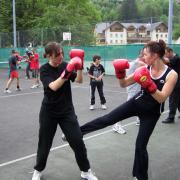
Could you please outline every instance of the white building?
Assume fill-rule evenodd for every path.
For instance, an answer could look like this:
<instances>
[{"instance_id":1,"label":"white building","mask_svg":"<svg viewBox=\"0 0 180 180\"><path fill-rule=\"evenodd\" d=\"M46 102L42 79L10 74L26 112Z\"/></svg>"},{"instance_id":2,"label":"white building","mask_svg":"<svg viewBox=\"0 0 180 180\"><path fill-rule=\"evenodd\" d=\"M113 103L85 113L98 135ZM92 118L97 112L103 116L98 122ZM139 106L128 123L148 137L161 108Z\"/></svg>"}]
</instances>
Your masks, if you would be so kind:
<instances>
[{"instance_id":1,"label":"white building","mask_svg":"<svg viewBox=\"0 0 180 180\"><path fill-rule=\"evenodd\" d=\"M137 43L145 43L151 40L155 41L161 39L167 42L168 38L167 40L168 29L166 25L164 23L160 22L150 24L142 23L121 23L117 21L112 22L100 23L96 25L94 32L96 39L96 44L101 45L105 44L110 45L119 45Z\"/></svg>"}]
</instances>

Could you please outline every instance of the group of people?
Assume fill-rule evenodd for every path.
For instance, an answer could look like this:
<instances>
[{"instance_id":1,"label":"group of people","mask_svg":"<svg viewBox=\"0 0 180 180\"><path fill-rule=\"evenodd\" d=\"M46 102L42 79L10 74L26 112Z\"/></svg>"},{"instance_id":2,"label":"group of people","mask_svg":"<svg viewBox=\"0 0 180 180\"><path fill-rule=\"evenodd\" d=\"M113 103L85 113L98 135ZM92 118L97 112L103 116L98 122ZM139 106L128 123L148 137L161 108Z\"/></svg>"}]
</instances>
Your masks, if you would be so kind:
<instances>
[{"instance_id":1,"label":"group of people","mask_svg":"<svg viewBox=\"0 0 180 180\"><path fill-rule=\"evenodd\" d=\"M35 48L30 49L32 50L27 50L25 55L24 56L20 56L19 53L14 50L11 51L11 55L9 59L8 60L9 66L9 70L8 79L5 90L3 91L6 93L11 93L10 87L14 79L16 79L16 85L17 89L15 90L19 91L21 90L20 85L19 74L18 69L18 65L23 61L27 63L26 72L26 76L29 80L30 79L29 70L33 71L32 72L32 76L33 84L31 87L31 88L35 88L39 87L39 55L35 50Z\"/></svg>"},{"instance_id":2,"label":"group of people","mask_svg":"<svg viewBox=\"0 0 180 180\"><path fill-rule=\"evenodd\" d=\"M115 70L115 74L121 87L127 87L137 83L140 89L123 103L108 113L89 122L81 126L79 125L72 100L71 86L71 82L81 83L83 82L83 78L82 74L84 62L84 51L80 49L72 49L69 54L70 60L68 63L63 61L64 55L63 49L58 42L49 42L45 47L45 52L44 57L48 59L47 63L41 66L40 71L40 79L42 82L44 90L44 97L41 105L39 119L40 124L39 133L39 138L36 161L32 180L40 180L42 173L46 166L47 160L56 130L58 125L60 126L71 148L73 149L77 163L81 172L81 177L88 180L98 180L98 179L91 169L89 161L87 157L87 151L83 140L83 136L94 131L113 125L126 119L133 116L138 117L139 123L139 129L135 145L135 155L132 176L138 180L148 180L148 156L147 145L151 135L161 114L164 110L164 103L169 96L171 95L178 80L178 73L169 66L164 63L165 52L167 47L163 40L157 41L159 42L151 41L144 46L142 56L143 62L139 62L133 72L127 75L127 69L129 69L130 65L127 59L117 59L112 62ZM105 109L106 100L103 93L102 86L103 84L102 79L104 75L104 68L98 64L100 64L100 57L96 55L93 58L93 63L88 72L91 79L91 96L90 109L93 111L95 102L94 92L95 87L97 87L100 97L102 108Z\"/></svg>"},{"instance_id":3,"label":"group of people","mask_svg":"<svg viewBox=\"0 0 180 180\"><path fill-rule=\"evenodd\" d=\"M39 138L36 162L33 175L32 180L40 180L42 173L46 166L47 160L56 130L58 125L60 126L66 139L73 150L75 154L76 161L81 171L81 177L88 180L99 180L92 171L87 156L87 151L83 140L83 136L94 131L104 128L108 126L113 126L113 130L118 133L122 130L121 121L131 117L137 117L137 122L139 129L135 145L135 154L132 174L135 179L140 180L148 180L148 156L147 145L151 135L161 114L164 110L164 103L169 96L169 115L162 123L174 123L177 108L180 112L180 80L179 76L180 70L180 60L179 56L161 40L159 42L151 41L147 43L141 51L139 57L134 61L130 63L127 59L115 59L113 63L115 74L121 87L126 87L128 95L127 101L117 107L108 113L89 122L81 126L79 125L72 100L71 86L71 82L82 83L83 79L84 58L85 52L81 49L72 49L69 54L70 60L68 63L63 61L64 55L63 49L59 43L55 42L49 42L45 47L44 57L48 59L47 63L41 66L40 71L40 79L43 85L44 91L44 97L41 106L39 118L40 125L39 132ZM20 91L19 76L17 66L23 58L29 63L32 71L33 83L32 89L39 86L38 74L39 72L39 55L33 49L26 52L26 56L22 57L13 49L12 54L9 60L9 78L6 87L5 92L10 93L10 86L13 80L17 79L17 90ZM88 75L90 78L90 110L95 110L95 89L97 88L99 95L102 109L107 109L106 105L106 101L103 90L103 78L105 74L105 70L103 66L100 62L101 58L99 55L94 55L92 64L88 71Z\"/></svg>"}]
</instances>

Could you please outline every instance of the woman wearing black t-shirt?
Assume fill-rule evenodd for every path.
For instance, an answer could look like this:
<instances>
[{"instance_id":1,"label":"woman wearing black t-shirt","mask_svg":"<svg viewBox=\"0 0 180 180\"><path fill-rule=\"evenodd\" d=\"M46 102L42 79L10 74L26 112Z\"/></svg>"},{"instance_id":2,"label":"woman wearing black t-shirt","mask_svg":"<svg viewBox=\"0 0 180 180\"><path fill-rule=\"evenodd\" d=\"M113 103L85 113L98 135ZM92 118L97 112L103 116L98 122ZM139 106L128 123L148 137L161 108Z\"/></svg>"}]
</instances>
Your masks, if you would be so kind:
<instances>
[{"instance_id":1,"label":"woman wearing black t-shirt","mask_svg":"<svg viewBox=\"0 0 180 180\"><path fill-rule=\"evenodd\" d=\"M44 96L41 107L39 117L39 122L40 126L39 131L39 140L37 154L36 164L34 167L35 170L33 175L32 180L40 180L41 176L41 172L45 168L48 156L58 124L60 126L68 141L71 148L73 149L77 163L81 171L81 177L90 180L98 180L96 176L92 173L88 159L85 145L83 141L82 136L75 112L72 100L71 86L70 81L80 83L82 83L82 71L83 67L84 51L79 49L75 49L70 51L70 57L71 59L69 63L63 62L63 49L57 42L51 42L46 45L45 50L45 56L49 62L40 67L40 78L42 82L44 89Z\"/></svg>"}]
</instances>

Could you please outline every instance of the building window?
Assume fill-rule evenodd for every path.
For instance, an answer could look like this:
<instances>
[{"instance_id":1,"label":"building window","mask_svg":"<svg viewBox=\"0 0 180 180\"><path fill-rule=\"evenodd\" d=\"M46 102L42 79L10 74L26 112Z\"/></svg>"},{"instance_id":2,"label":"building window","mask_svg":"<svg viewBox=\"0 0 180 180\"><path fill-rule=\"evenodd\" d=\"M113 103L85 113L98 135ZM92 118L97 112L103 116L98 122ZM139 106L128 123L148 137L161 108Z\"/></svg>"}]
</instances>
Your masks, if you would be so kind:
<instances>
[{"instance_id":1,"label":"building window","mask_svg":"<svg viewBox=\"0 0 180 180\"><path fill-rule=\"evenodd\" d=\"M118 36L118 34L115 34L116 39Z\"/></svg>"},{"instance_id":2,"label":"building window","mask_svg":"<svg viewBox=\"0 0 180 180\"><path fill-rule=\"evenodd\" d=\"M111 39L113 36L113 34L110 34Z\"/></svg>"}]
</instances>

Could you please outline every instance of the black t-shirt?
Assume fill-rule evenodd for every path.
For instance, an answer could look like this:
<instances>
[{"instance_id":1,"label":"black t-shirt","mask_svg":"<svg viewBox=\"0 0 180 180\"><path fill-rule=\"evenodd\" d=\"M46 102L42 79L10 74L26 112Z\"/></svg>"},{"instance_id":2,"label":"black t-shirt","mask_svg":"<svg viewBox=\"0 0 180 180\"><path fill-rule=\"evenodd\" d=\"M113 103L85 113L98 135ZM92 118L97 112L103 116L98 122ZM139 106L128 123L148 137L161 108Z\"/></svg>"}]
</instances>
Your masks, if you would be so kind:
<instances>
[{"instance_id":1,"label":"black t-shirt","mask_svg":"<svg viewBox=\"0 0 180 180\"><path fill-rule=\"evenodd\" d=\"M72 99L70 79L73 83L75 79L77 74L75 73L77 72L73 72L69 79L70 80L65 81L65 82L61 88L60 88L56 91L54 91L49 88L49 84L59 78L59 77L65 69L67 65L67 63L66 62L62 62L58 67L53 67L48 63L44 64L40 69L40 78L42 82L44 89L44 97L42 102L42 106L45 106L47 110L55 115L62 115L63 113L67 113L73 110L74 110Z\"/></svg>"},{"instance_id":2,"label":"black t-shirt","mask_svg":"<svg viewBox=\"0 0 180 180\"><path fill-rule=\"evenodd\" d=\"M92 64L89 70L89 74L97 78L103 73L105 72L105 70L103 66L104 65L98 64L100 65L96 66L93 64ZM91 83L92 82L96 82L96 80L92 78L90 78Z\"/></svg>"},{"instance_id":3,"label":"black t-shirt","mask_svg":"<svg viewBox=\"0 0 180 180\"><path fill-rule=\"evenodd\" d=\"M15 71L13 70L17 70L17 65L16 65L18 60L17 56L14 55L10 57L8 61L9 61L10 72Z\"/></svg>"}]
</instances>

